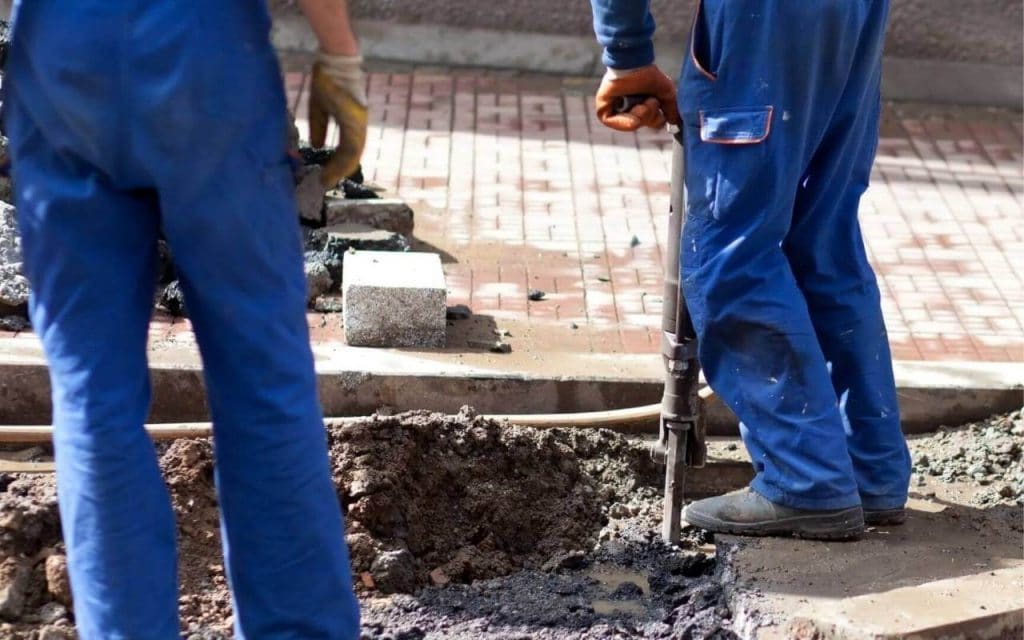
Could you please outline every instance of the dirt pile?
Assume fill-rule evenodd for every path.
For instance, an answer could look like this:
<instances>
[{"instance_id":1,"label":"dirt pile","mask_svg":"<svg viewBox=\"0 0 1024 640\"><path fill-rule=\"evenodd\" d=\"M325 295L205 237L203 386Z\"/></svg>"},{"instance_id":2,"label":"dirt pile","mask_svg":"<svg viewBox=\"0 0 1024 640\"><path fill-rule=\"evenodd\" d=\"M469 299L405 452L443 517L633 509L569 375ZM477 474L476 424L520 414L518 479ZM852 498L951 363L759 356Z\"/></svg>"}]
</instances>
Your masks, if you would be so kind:
<instances>
[{"instance_id":1,"label":"dirt pile","mask_svg":"<svg viewBox=\"0 0 1024 640\"><path fill-rule=\"evenodd\" d=\"M359 425L329 431L329 443L335 478L348 519L348 540L356 573L368 572L373 583L381 592L408 591L427 583L465 582L502 575L521 567L538 567L558 552L592 548L608 518L607 507L629 504L642 485L645 457L622 437L607 432L549 431L503 426L473 416L467 409L453 419L427 413L378 418Z\"/></svg>"},{"instance_id":2,"label":"dirt pile","mask_svg":"<svg viewBox=\"0 0 1024 640\"><path fill-rule=\"evenodd\" d=\"M23 638L46 638L50 640L75 637L69 608L72 599L66 577L66 562L61 541L55 482L50 476L18 477L0 475L0 637L16 640Z\"/></svg>"},{"instance_id":3,"label":"dirt pile","mask_svg":"<svg viewBox=\"0 0 1024 640\"><path fill-rule=\"evenodd\" d=\"M394 592L415 592L428 585L454 585L500 577L524 568L540 574L581 566L600 542L622 538L626 520L645 519L644 534L653 539L658 516L659 473L644 448L608 431L539 430L498 425L464 410L455 418L427 413L379 416L327 431L337 493L347 517L347 536L358 590L364 598ZM6 476L0 482L0 619L6 620L0 631L3 638L35 638L43 625L59 634L72 627L54 483L51 476ZM179 528L180 610L187 638L229 637L232 624L230 600L222 563L211 444L206 440L180 440L161 447L161 461Z\"/></svg>"}]
</instances>

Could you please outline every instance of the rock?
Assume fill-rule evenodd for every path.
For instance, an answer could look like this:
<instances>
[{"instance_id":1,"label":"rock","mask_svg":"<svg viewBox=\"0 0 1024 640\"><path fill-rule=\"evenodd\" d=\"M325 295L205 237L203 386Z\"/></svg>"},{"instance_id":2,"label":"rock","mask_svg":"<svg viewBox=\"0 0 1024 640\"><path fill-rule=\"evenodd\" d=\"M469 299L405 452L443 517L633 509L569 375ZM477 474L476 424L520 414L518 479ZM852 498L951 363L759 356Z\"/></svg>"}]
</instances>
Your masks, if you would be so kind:
<instances>
[{"instance_id":1,"label":"rock","mask_svg":"<svg viewBox=\"0 0 1024 640\"><path fill-rule=\"evenodd\" d=\"M324 222L328 226L349 223L362 224L378 229L388 230L408 237L412 235L414 226L412 210L403 200L393 199L354 200L328 197L325 206Z\"/></svg>"},{"instance_id":2,"label":"rock","mask_svg":"<svg viewBox=\"0 0 1024 640\"><path fill-rule=\"evenodd\" d=\"M9 139L0 133L0 169L5 172L9 171L10 158L9 151ZM5 32L2 42L2 46L6 47L7 41ZM6 28L3 29L6 33Z\"/></svg>"},{"instance_id":3,"label":"rock","mask_svg":"<svg viewBox=\"0 0 1024 640\"><path fill-rule=\"evenodd\" d=\"M61 554L55 554L48 557L45 562L45 571L47 586L47 590L56 601L68 607L72 607L72 594L67 569L67 559L65 555Z\"/></svg>"},{"instance_id":4,"label":"rock","mask_svg":"<svg viewBox=\"0 0 1024 640\"><path fill-rule=\"evenodd\" d=\"M0 175L0 201L7 203L14 203L14 188L12 180L7 176Z\"/></svg>"},{"instance_id":5,"label":"rock","mask_svg":"<svg viewBox=\"0 0 1024 640\"><path fill-rule=\"evenodd\" d=\"M68 611L65 606L57 602L48 602L39 609L38 614L40 621L44 624L51 624L68 616Z\"/></svg>"},{"instance_id":6,"label":"rock","mask_svg":"<svg viewBox=\"0 0 1024 640\"><path fill-rule=\"evenodd\" d=\"M297 173L297 182L295 190L295 197L300 219L317 224L321 224L323 220L323 214L325 190L321 182L322 167L316 165L308 165L299 169Z\"/></svg>"},{"instance_id":7,"label":"rock","mask_svg":"<svg viewBox=\"0 0 1024 640\"><path fill-rule=\"evenodd\" d=\"M0 266L0 315L26 315L27 307L30 292L29 281L20 271L20 263Z\"/></svg>"},{"instance_id":8,"label":"rock","mask_svg":"<svg viewBox=\"0 0 1024 640\"><path fill-rule=\"evenodd\" d=\"M372 188L354 180L347 178L342 180L339 186L346 199L378 199L381 197Z\"/></svg>"},{"instance_id":9,"label":"rock","mask_svg":"<svg viewBox=\"0 0 1024 640\"><path fill-rule=\"evenodd\" d=\"M540 301L545 299L546 295L544 291L537 289L529 289L528 294L528 299L531 301Z\"/></svg>"},{"instance_id":10,"label":"rock","mask_svg":"<svg viewBox=\"0 0 1024 640\"><path fill-rule=\"evenodd\" d=\"M311 303L323 295L329 292L335 285L328 268L322 261L316 260L304 261L304 269L307 285L307 303Z\"/></svg>"},{"instance_id":11,"label":"rock","mask_svg":"<svg viewBox=\"0 0 1024 640\"><path fill-rule=\"evenodd\" d=\"M187 316L187 310L183 293L180 285L180 281L175 280L164 288L158 300L158 305L172 315L177 316Z\"/></svg>"},{"instance_id":12,"label":"rock","mask_svg":"<svg viewBox=\"0 0 1024 640\"><path fill-rule=\"evenodd\" d=\"M324 295L315 299L313 303L313 310L323 313L341 313L343 310L343 300L341 296L333 295Z\"/></svg>"},{"instance_id":13,"label":"rock","mask_svg":"<svg viewBox=\"0 0 1024 640\"><path fill-rule=\"evenodd\" d=\"M31 573L31 568L24 560L14 557L7 557L0 565L0 617L9 620L17 620L21 615L25 604L26 594L29 585Z\"/></svg>"},{"instance_id":14,"label":"rock","mask_svg":"<svg viewBox=\"0 0 1024 640\"><path fill-rule=\"evenodd\" d=\"M53 625L54 626L47 626L40 630L38 640L75 640L77 636L73 628Z\"/></svg>"},{"instance_id":15,"label":"rock","mask_svg":"<svg viewBox=\"0 0 1024 640\"><path fill-rule=\"evenodd\" d=\"M377 588L384 593L407 593L413 591L416 587L415 561L412 555L408 550L403 549L395 551L387 551L380 553L372 563L370 570Z\"/></svg>"},{"instance_id":16,"label":"rock","mask_svg":"<svg viewBox=\"0 0 1024 640\"><path fill-rule=\"evenodd\" d=\"M0 317L0 330L4 331L15 332L25 331L30 329L31 325L27 318L20 315L5 315Z\"/></svg>"},{"instance_id":17,"label":"rock","mask_svg":"<svg viewBox=\"0 0 1024 640\"><path fill-rule=\"evenodd\" d=\"M472 310L467 305L461 304L451 306L446 308L446 318L452 320L462 320L469 319L473 314Z\"/></svg>"},{"instance_id":18,"label":"rock","mask_svg":"<svg viewBox=\"0 0 1024 640\"><path fill-rule=\"evenodd\" d=\"M427 253L362 252L346 253L344 263L345 278L343 282L344 322L347 342L354 346L403 347L444 347L446 336L446 287L439 255Z\"/></svg>"},{"instance_id":19,"label":"rock","mask_svg":"<svg viewBox=\"0 0 1024 640\"><path fill-rule=\"evenodd\" d=\"M449 583L450 579L440 567L433 570L429 573L429 577L433 585L438 586L443 586Z\"/></svg>"},{"instance_id":20,"label":"rock","mask_svg":"<svg viewBox=\"0 0 1024 640\"><path fill-rule=\"evenodd\" d=\"M643 588L639 585L633 582L620 582L609 595L609 598L615 600L629 600L642 598L644 594Z\"/></svg>"},{"instance_id":21,"label":"rock","mask_svg":"<svg viewBox=\"0 0 1024 640\"><path fill-rule=\"evenodd\" d=\"M20 265L22 258L20 238L17 226L15 207L7 202L0 202L0 267L8 265Z\"/></svg>"}]
</instances>

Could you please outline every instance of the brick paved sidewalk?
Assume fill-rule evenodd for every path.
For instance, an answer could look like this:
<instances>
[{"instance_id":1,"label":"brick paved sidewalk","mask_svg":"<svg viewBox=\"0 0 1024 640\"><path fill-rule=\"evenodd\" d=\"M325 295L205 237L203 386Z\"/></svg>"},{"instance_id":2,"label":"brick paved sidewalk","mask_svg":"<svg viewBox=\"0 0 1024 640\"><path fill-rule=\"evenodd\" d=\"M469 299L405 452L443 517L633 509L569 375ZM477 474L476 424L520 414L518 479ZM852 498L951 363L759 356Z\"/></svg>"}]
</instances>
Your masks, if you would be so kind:
<instances>
[{"instance_id":1,"label":"brick paved sidewalk","mask_svg":"<svg viewBox=\"0 0 1024 640\"><path fill-rule=\"evenodd\" d=\"M417 212L417 239L445 255L452 303L466 302L477 312L525 332L524 348L638 352L655 351L660 309L660 284L669 195L669 139L664 133L613 134L594 122L591 98L592 81L460 71L373 73L370 78L372 129L365 160L367 177L412 203ZM894 355L901 359L1024 360L1023 260L1021 115L1003 112L886 104L878 161L860 214L870 256L879 273ZM304 76L288 74L290 94L304 114ZM527 302L527 289L547 291L544 301Z\"/></svg>"},{"instance_id":2,"label":"brick paved sidewalk","mask_svg":"<svg viewBox=\"0 0 1024 640\"><path fill-rule=\"evenodd\" d=\"M363 165L367 178L408 200L416 212L417 248L443 252L452 303L464 303L497 326L512 327L516 350L654 353L659 337L661 270L669 195L669 139L665 133L613 134L594 121L590 97L593 81L475 71L421 70L371 73L369 80L371 131ZM862 222L871 259L878 272L895 359L1024 361L1022 178L1022 131L1019 113L887 104L873 183L862 204ZM289 95L299 114L305 113L305 75L287 73ZM313 320L314 340L330 339L338 328ZM530 303L526 294L531 287L547 292L545 300Z\"/></svg>"}]
</instances>

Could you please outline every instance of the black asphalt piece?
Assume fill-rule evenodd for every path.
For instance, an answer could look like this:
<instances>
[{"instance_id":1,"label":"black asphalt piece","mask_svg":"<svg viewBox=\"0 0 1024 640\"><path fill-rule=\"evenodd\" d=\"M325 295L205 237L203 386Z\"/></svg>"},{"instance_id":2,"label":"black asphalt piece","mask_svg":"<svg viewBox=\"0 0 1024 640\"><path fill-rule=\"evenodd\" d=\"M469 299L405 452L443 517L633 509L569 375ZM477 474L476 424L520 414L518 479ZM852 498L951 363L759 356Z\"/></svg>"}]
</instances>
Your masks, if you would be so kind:
<instances>
[{"instance_id":1,"label":"black asphalt piece","mask_svg":"<svg viewBox=\"0 0 1024 640\"><path fill-rule=\"evenodd\" d=\"M379 199L380 195L370 188L359 182L346 178L339 185L346 199Z\"/></svg>"},{"instance_id":2,"label":"black asphalt piece","mask_svg":"<svg viewBox=\"0 0 1024 640\"><path fill-rule=\"evenodd\" d=\"M174 316L179 317L187 316L187 310L185 305L184 296L178 280L174 280L164 288L158 300L158 306Z\"/></svg>"},{"instance_id":3,"label":"black asphalt piece","mask_svg":"<svg viewBox=\"0 0 1024 640\"><path fill-rule=\"evenodd\" d=\"M546 299L546 294L544 291L537 289L529 289L528 294L528 299L531 301L540 301Z\"/></svg>"},{"instance_id":4,"label":"black asphalt piece","mask_svg":"<svg viewBox=\"0 0 1024 640\"><path fill-rule=\"evenodd\" d=\"M452 320L462 320L469 319L473 314L472 310L467 305L461 304L447 307L446 314L447 319Z\"/></svg>"}]
</instances>

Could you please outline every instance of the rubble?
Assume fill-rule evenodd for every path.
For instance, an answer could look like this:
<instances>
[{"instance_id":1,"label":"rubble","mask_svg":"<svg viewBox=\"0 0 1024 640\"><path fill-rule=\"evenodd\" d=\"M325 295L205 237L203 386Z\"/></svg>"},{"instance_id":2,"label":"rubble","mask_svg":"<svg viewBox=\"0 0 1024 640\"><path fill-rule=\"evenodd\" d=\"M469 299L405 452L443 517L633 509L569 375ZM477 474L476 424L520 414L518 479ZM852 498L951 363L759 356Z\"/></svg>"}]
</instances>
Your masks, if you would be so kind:
<instances>
[{"instance_id":1,"label":"rubble","mask_svg":"<svg viewBox=\"0 0 1024 640\"><path fill-rule=\"evenodd\" d=\"M72 596L67 566L67 557L62 554L54 554L47 557L45 561L45 575L48 592L56 602L67 607L72 607Z\"/></svg>"},{"instance_id":2,"label":"rubble","mask_svg":"<svg viewBox=\"0 0 1024 640\"><path fill-rule=\"evenodd\" d=\"M1024 409L1009 414L956 428L940 427L937 433L924 438L910 438L913 466L912 486L923 482L924 476L935 477L946 483L961 482L974 482L990 487L976 499L983 504L1006 502L1024 504Z\"/></svg>"},{"instance_id":3,"label":"rubble","mask_svg":"<svg viewBox=\"0 0 1024 640\"><path fill-rule=\"evenodd\" d=\"M26 316L30 292L28 279L21 272L20 263L0 266L0 315L15 315Z\"/></svg>"},{"instance_id":4,"label":"rubble","mask_svg":"<svg viewBox=\"0 0 1024 640\"><path fill-rule=\"evenodd\" d=\"M31 574L30 567L25 560L17 557L6 557L0 564L0 619L15 620L21 616L24 607Z\"/></svg>"},{"instance_id":5,"label":"rubble","mask_svg":"<svg viewBox=\"0 0 1024 640\"><path fill-rule=\"evenodd\" d=\"M178 317L183 316L187 316L187 310L185 304L184 295L178 280L174 280L165 287L163 289L158 299L158 306L174 316Z\"/></svg>"},{"instance_id":6,"label":"rubble","mask_svg":"<svg viewBox=\"0 0 1024 640\"><path fill-rule=\"evenodd\" d=\"M307 260L304 264L304 271L307 283L307 299L315 307L315 301L320 298L325 294L332 290L334 283L329 270L324 262L317 260Z\"/></svg>"},{"instance_id":7,"label":"rubble","mask_svg":"<svg viewBox=\"0 0 1024 640\"><path fill-rule=\"evenodd\" d=\"M17 224L15 207L7 202L0 202L0 267L20 264L22 260L21 247Z\"/></svg>"}]
</instances>

